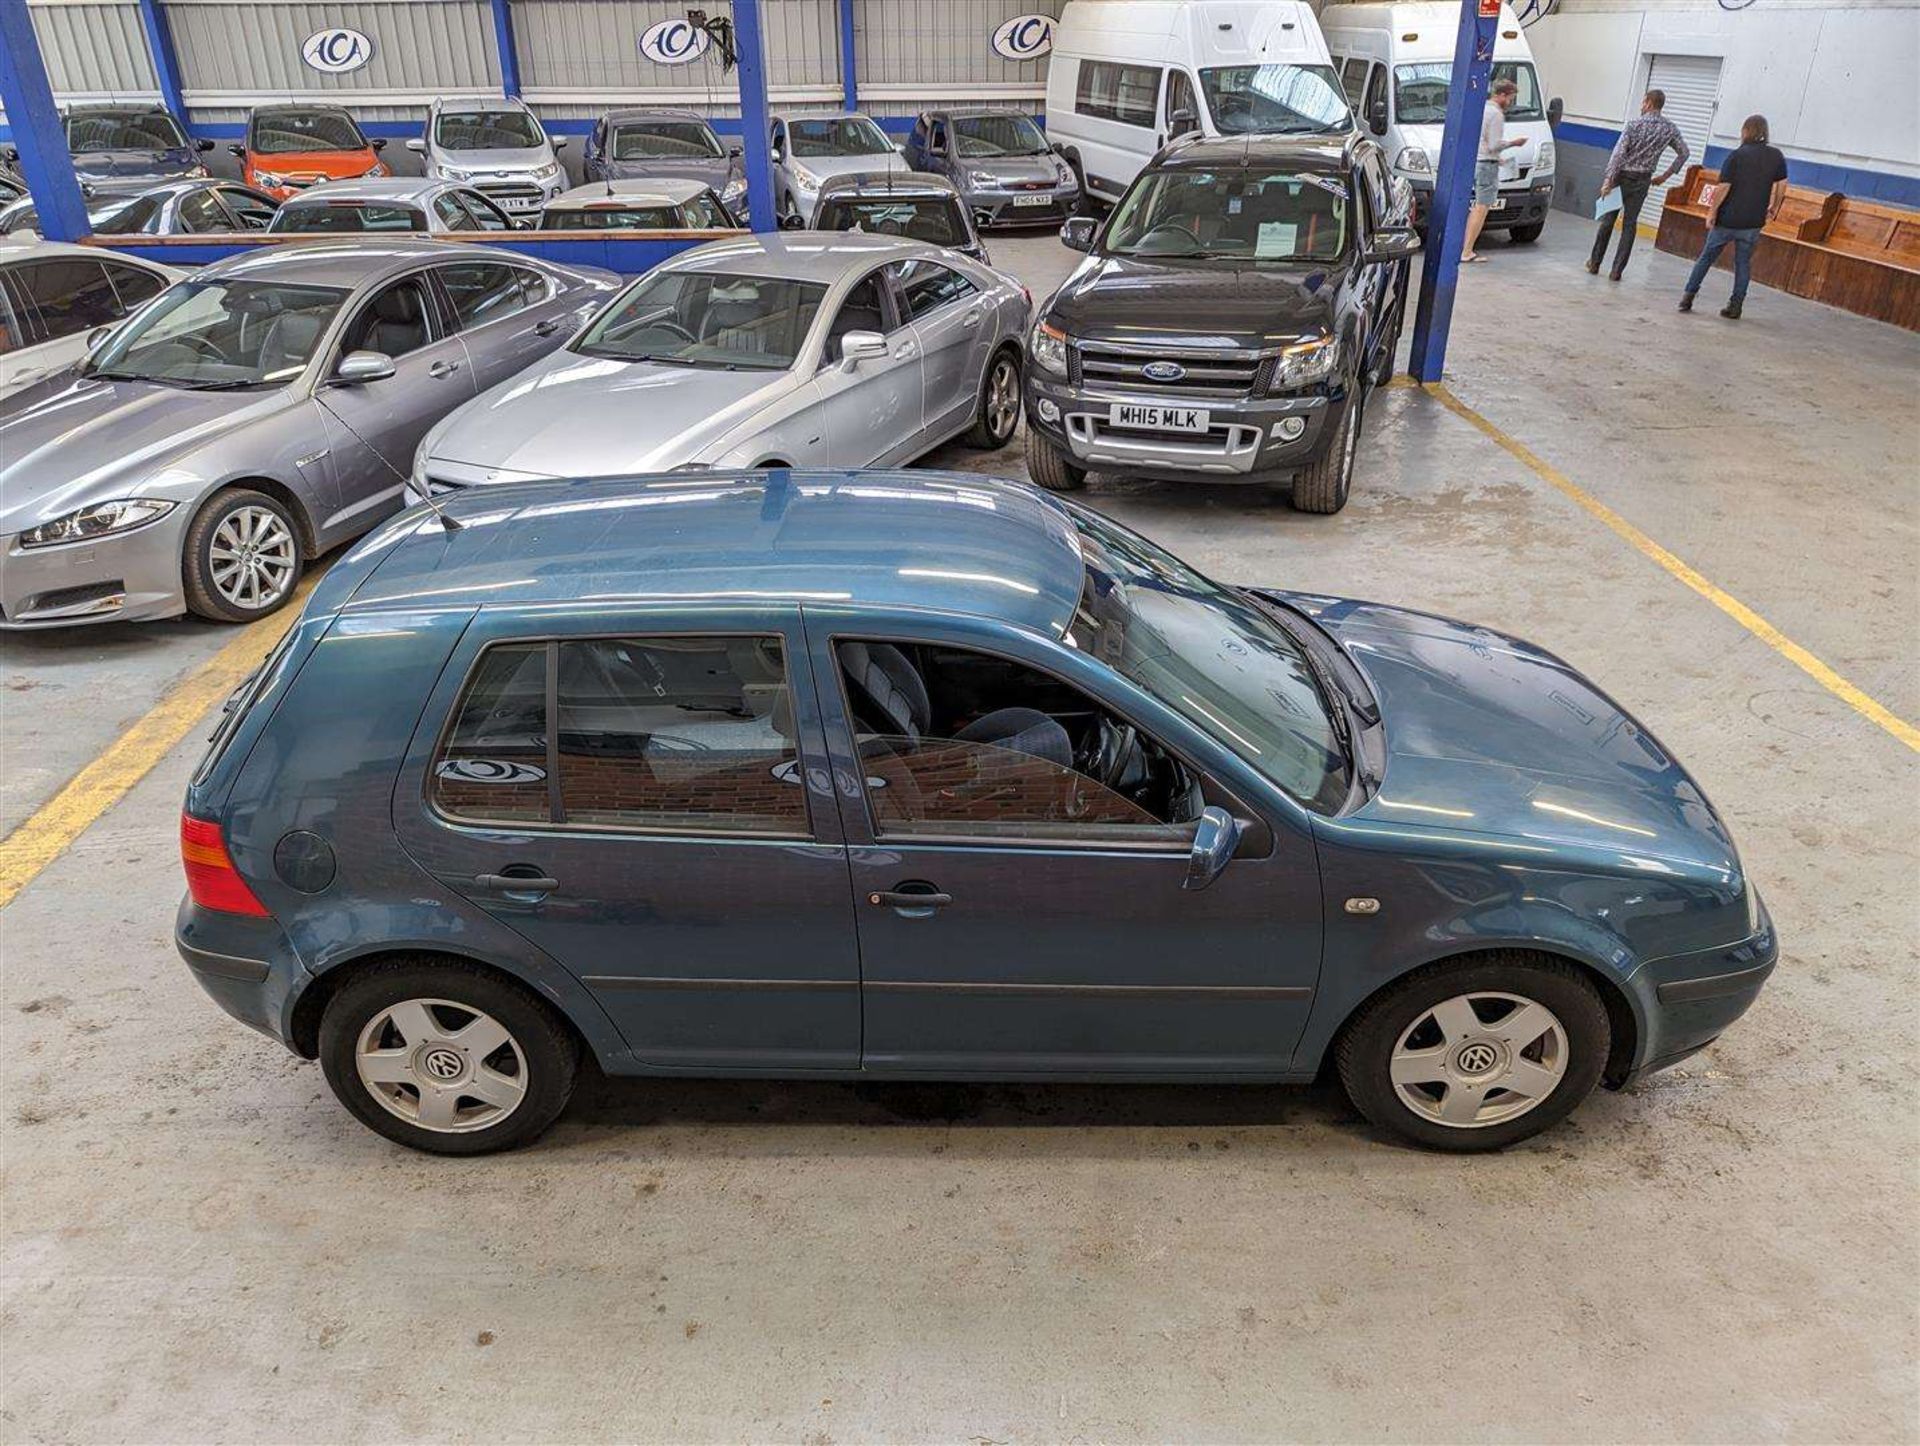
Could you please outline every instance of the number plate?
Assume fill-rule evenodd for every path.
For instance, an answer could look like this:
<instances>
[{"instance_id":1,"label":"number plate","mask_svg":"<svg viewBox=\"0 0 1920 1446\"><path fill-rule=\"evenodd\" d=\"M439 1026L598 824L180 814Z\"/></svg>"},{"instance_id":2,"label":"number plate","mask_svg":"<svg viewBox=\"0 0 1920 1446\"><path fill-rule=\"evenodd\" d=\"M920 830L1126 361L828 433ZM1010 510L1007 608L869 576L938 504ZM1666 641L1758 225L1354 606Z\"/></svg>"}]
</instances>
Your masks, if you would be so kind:
<instances>
[{"instance_id":1,"label":"number plate","mask_svg":"<svg viewBox=\"0 0 1920 1446\"><path fill-rule=\"evenodd\" d=\"M1025 194L1013 196L1011 203L1013 207L1020 207L1045 206L1053 203L1053 197L1046 194Z\"/></svg>"},{"instance_id":2,"label":"number plate","mask_svg":"<svg viewBox=\"0 0 1920 1446\"><path fill-rule=\"evenodd\" d=\"M1207 410L1189 407L1114 403L1110 407L1109 426L1167 431L1206 432L1210 423L1210 414Z\"/></svg>"}]
</instances>

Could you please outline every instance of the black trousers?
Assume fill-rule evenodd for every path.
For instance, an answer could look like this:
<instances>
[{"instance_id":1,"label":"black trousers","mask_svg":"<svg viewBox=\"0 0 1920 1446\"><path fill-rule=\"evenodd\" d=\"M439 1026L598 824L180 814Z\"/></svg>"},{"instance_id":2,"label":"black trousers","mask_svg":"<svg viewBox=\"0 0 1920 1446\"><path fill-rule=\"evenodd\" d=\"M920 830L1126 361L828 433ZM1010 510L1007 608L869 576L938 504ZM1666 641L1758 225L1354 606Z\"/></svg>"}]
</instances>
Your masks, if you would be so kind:
<instances>
[{"instance_id":1,"label":"black trousers","mask_svg":"<svg viewBox=\"0 0 1920 1446\"><path fill-rule=\"evenodd\" d=\"M1605 261L1609 241L1618 218L1622 232L1610 273L1617 279L1625 269L1636 238L1638 219L1649 191L1650 174L1621 172L1615 181L1622 198L1622 205L1618 212L1611 212L1599 219L1590 259L1596 269Z\"/></svg>"}]
</instances>

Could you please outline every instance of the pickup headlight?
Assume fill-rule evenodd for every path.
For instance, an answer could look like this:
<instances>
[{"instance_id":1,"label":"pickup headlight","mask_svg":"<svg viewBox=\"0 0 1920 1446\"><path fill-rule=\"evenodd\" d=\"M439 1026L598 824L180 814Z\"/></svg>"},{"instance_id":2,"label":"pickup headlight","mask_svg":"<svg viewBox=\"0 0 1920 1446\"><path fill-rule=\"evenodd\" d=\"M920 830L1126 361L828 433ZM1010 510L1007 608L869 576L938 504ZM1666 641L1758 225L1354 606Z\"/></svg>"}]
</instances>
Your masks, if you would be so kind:
<instances>
[{"instance_id":1,"label":"pickup headlight","mask_svg":"<svg viewBox=\"0 0 1920 1446\"><path fill-rule=\"evenodd\" d=\"M146 498L114 500L83 507L19 534L19 545L25 549L86 541L110 534L128 531L153 522L172 510L175 504L170 501Z\"/></svg>"},{"instance_id":2,"label":"pickup headlight","mask_svg":"<svg viewBox=\"0 0 1920 1446\"><path fill-rule=\"evenodd\" d=\"M1289 347L1278 358L1269 391L1277 393L1291 391L1323 381L1335 371L1339 360L1340 348L1337 338L1326 336Z\"/></svg>"},{"instance_id":3,"label":"pickup headlight","mask_svg":"<svg viewBox=\"0 0 1920 1446\"><path fill-rule=\"evenodd\" d=\"M1067 350L1067 336L1064 331L1043 319L1033 326L1028 339L1028 354L1031 360L1044 371L1059 376L1066 376L1068 371Z\"/></svg>"},{"instance_id":4,"label":"pickup headlight","mask_svg":"<svg viewBox=\"0 0 1920 1446\"><path fill-rule=\"evenodd\" d=\"M1394 163L1394 169L1408 175L1431 175L1433 170L1430 157L1424 149L1412 146L1402 148Z\"/></svg>"},{"instance_id":5,"label":"pickup headlight","mask_svg":"<svg viewBox=\"0 0 1920 1446\"><path fill-rule=\"evenodd\" d=\"M1550 173L1554 172L1557 158L1555 144L1549 140L1540 143L1534 168L1535 175Z\"/></svg>"}]
</instances>

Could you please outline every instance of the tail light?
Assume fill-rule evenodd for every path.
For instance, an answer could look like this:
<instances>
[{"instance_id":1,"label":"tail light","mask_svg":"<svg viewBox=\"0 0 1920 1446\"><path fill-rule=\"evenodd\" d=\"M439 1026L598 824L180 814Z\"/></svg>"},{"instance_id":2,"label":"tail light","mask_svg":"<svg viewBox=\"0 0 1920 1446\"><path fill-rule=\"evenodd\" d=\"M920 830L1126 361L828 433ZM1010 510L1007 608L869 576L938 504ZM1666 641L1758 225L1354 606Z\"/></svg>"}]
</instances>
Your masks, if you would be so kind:
<instances>
[{"instance_id":1,"label":"tail light","mask_svg":"<svg viewBox=\"0 0 1920 1446\"><path fill-rule=\"evenodd\" d=\"M181 855L190 896L198 906L212 911L267 918L268 912L235 867L227 850L220 825L183 813L180 822Z\"/></svg>"}]
</instances>

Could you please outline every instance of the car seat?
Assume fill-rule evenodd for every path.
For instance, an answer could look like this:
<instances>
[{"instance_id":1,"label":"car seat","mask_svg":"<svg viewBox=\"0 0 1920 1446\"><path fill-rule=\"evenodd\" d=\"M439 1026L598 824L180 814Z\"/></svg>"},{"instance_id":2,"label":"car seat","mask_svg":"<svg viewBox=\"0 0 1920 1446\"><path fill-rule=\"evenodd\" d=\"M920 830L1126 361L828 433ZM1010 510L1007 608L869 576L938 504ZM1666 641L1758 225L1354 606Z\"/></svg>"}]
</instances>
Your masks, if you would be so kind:
<instances>
[{"instance_id":1,"label":"car seat","mask_svg":"<svg viewBox=\"0 0 1920 1446\"><path fill-rule=\"evenodd\" d=\"M870 719L895 736L917 746L931 721L931 701L919 671L899 648L889 644L850 642L840 644L837 655L858 702L867 704ZM1064 726L1046 714L1029 707L1008 707L991 712L953 733L953 739L1003 748L1041 758L1067 771L1073 768L1072 743Z\"/></svg>"}]
</instances>

